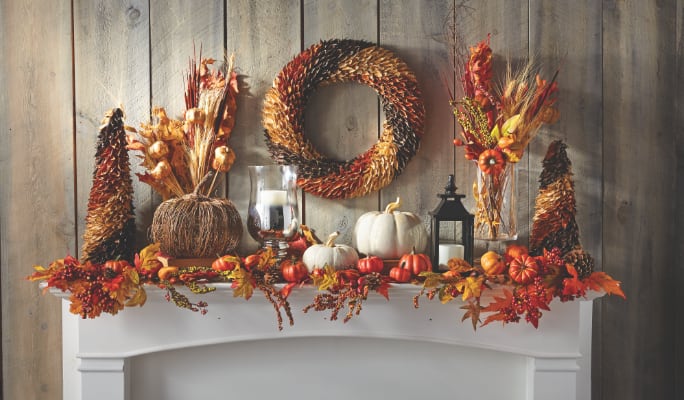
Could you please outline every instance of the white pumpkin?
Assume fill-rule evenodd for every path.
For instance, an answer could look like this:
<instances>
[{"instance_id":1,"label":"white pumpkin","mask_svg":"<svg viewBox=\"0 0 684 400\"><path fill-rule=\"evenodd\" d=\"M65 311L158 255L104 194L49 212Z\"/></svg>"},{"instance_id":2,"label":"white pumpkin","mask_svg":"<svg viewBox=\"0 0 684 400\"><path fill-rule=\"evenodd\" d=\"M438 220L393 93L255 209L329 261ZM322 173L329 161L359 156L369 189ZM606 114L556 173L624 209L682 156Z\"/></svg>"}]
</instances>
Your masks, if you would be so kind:
<instances>
[{"instance_id":1,"label":"white pumpkin","mask_svg":"<svg viewBox=\"0 0 684 400\"><path fill-rule=\"evenodd\" d=\"M357 251L353 247L342 244L335 244L335 240L338 236L340 232L335 232L330 234L325 244L315 244L307 248L302 257L302 261L307 267L310 272L317 268L323 268L327 265L339 270L350 268L355 266L359 259Z\"/></svg>"},{"instance_id":2,"label":"white pumpkin","mask_svg":"<svg viewBox=\"0 0 684 400\"><path fill-rule=\"evenodd\" d=\"M384 212L374 211L363 214L357 221L354 228L353 243L358 252L370 256L376 256L386 259L397 259L415 249L415 253L424 253L428 244L428 236L427 231L421 219L413 213L397 211L402 199L398 198L396 202L389 203Z\"/></svg>"}]
</instances>

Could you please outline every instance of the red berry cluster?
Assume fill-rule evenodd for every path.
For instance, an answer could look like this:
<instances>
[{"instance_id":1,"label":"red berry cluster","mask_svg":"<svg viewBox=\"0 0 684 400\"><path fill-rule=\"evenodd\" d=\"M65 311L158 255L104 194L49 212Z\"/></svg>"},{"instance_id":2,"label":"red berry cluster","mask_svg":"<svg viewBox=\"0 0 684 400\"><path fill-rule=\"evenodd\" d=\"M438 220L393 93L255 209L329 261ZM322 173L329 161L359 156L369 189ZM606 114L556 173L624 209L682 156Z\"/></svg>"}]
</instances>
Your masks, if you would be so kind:
<instances>
[{"instance_id":1,"label":"red berry cluster","mask_svg":"<svg viewBox=\"0 0 684 400\"><path fill-rule=\"evenodd\" d=\"M550 310L548 306L551 299L547 290L544 285L541 277L536 277L533 281L533 283L525 288L522 288L515 291L512 306L514 312L518 315L525 315L525 320L538 328L538 321L542 314L541 310Z\"/></svg>"}]
</instances>

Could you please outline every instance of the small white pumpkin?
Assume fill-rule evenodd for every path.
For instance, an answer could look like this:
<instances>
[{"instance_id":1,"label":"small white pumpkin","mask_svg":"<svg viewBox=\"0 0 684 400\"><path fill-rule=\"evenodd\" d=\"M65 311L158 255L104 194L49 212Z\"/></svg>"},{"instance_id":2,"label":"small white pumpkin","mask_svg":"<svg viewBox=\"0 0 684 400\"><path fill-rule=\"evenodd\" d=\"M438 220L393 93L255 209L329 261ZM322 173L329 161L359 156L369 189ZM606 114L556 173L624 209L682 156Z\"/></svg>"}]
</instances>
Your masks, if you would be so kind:
<instances>
[{"instance_id":1,"label":"small white pumpkin","mask_svg":"<svg viewBox=\"0 0 684 400\"><path fill-rule=\"evenodd\" d=\"M353 243L358 252L370 256L376 256L386 259L397 259L415 249L415 253L424 253L428 244L428 234L420 218L413 213L397 211L401 203L401 199L397 198L396 202L389 203L384 212L373 211L363 214L357 221L354 228Z\"/></svg>"},{"instance_id":2,"label":"small white pumpkin","mask_svg":"<svg viewBox=\"0 0 684 400\"><path fill-rule=\"evenodd\" d=\"M342 244L335 244L335 239L339 236L339 232L335 232L330 234L325 244L315 244L307 248L302 257L302 261L307 267L310 272L317 268L322 268L327 265L339 270L350 268L355 266L359 258L356 250L350 246Z\"/></svg>"}]
</instances>

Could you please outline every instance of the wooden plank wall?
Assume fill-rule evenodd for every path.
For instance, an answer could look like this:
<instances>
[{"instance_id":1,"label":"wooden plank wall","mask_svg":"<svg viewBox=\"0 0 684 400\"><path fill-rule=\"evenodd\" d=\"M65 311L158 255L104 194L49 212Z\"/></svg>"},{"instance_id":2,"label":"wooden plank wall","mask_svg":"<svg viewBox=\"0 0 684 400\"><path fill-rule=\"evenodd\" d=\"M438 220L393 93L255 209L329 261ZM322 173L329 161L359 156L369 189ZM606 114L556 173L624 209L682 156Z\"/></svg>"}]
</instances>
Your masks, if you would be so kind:
<instances>
[{"instance_id":1,"label":"wooden plank wall","mask_svg":"<svg viewBox=\"0 0 684 400\"><path fill-rule=\"evenodd\" d=\"M61 399L61 370L59 300L41 296L36 287L21 280L35 264L78 253L92 171L97 128L105 111L122 103L131 126L148 120L151 106L162 105L174 116L183 108L183 75L193 48L207 56L222 59L225 50L236 54L240 88L237 123L230 143L238 158L222 189L245 215L249 192L248 165L270 163L259 118L263 97L281 67L303 49L325 38L360 38L389 48L408 63L420 80L427 111L426 134L420 151L398 179L382 191L355 200L331 201L302 194L303 221L323 235L338 229L349 243L354 222L364 211L379 209L401 194L405 209L419 213L426 222L449 173L456 173L459 189L468 194L474 169L450 143L456 132L445 85L457 90L444 37L446 24L455 17L458 35L471 44L491 34L491 45L498 54L518 61L533 55L550 68L560 66L561 122L541 132L520 164L518 175L518 211L521 242L527 241L541 161L550 140L566 139L574 167L579 221L583 242L604 270L623 281L629 301L606 297L595 304L592 399L681 398L684 348L675 338L684 333L684 317L674 304L682 304L684 295L673 295L684 282L684 237L680 228L684 223L684 119L681 115L684 35L682 31L683 0L652 1L460 0L224 0L195 2L187 0L160 2L145 0L9 0L0 2L0 250L2 318L2 393L5 399ZM319 90L307 110L307 134L320 150L332 156L352 157L376 141L383 116L376 95L366 87L343 85ZM136 213L139 239L143 241L158 199L146 186L136 183ZM256 245L246 233L240 251L252 251Z\"/></svg>"}]
</instances>

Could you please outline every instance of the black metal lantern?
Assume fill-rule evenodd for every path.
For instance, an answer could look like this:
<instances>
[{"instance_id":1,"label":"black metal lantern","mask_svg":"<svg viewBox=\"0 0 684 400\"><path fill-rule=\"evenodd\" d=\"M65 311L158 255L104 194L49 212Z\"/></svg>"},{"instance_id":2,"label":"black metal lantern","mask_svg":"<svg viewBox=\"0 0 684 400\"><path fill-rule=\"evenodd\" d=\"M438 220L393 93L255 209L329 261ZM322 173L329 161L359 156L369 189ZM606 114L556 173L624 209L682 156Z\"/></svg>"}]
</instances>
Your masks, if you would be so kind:
<instances>
[{"instance_id":1,"label":"black metal lantern","mask_svg":"<svg viewBox=\"0 0 684 400\"><path fill-rule=\"evenodd\" d=\"M447 184L445 187L445 193L437 195L442 199L438 205L430 214L432 218L432 262L434 271L438 271L440 263L440 246L444 250L449 250L455 248L458 252L462 251L463 255L462 258L472 264L473 260L474 236L474 216L466 210L461 201L466 195L456 194L456 187L454 183L454 175L449 175ZM440 226L442 222L453 222L460 225L461 237L460 244L458 241L444 244L440 243ZM454 226L454 232L458 231L457 226ZM459 246L463 246L461 250Z\"/></svg>"}]
</instances>

